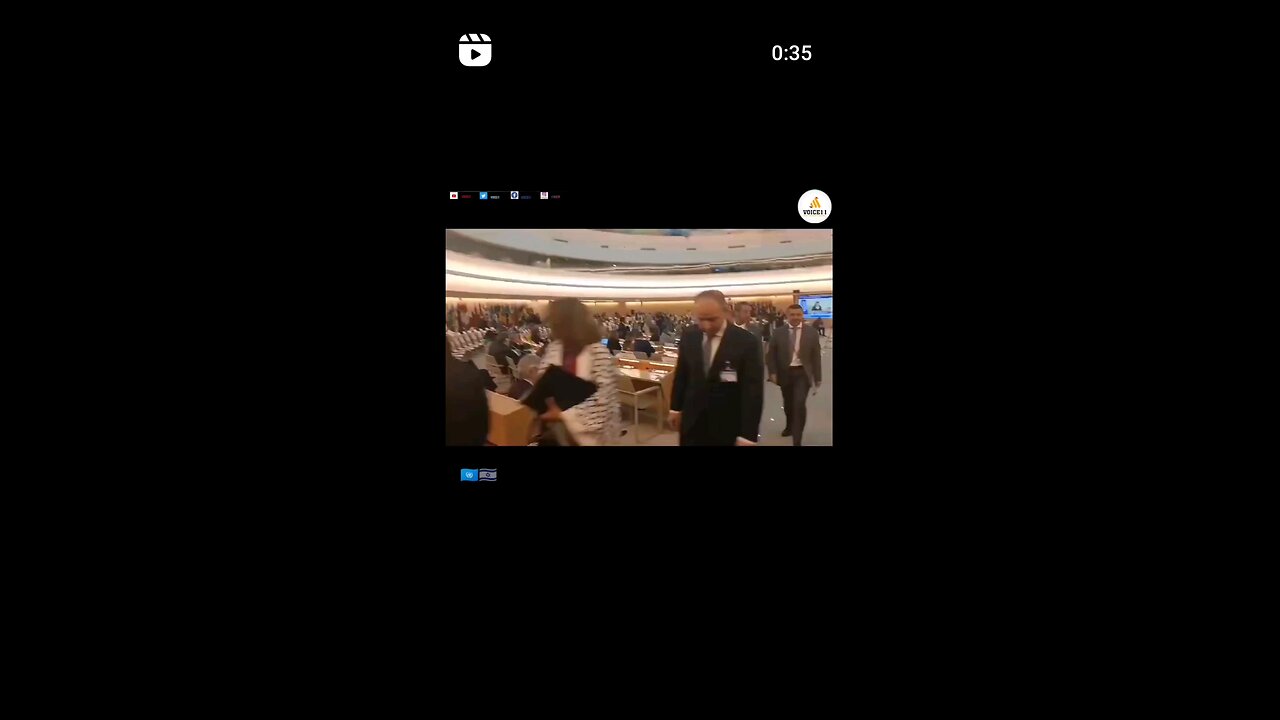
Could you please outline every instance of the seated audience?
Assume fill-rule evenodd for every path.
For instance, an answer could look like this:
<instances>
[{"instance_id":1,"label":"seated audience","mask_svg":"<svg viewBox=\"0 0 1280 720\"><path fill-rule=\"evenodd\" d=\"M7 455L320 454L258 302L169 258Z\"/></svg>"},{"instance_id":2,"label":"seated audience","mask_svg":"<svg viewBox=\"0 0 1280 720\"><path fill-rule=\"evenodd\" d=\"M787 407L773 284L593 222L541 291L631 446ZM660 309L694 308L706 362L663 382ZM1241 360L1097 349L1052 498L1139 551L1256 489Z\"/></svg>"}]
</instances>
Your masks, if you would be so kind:
<instances>
[{"instance_id":1,"label":"seated audience","mask_svg":"<svg viewBox=\"0 0 1280 720\"><path fill-rule=\"evenodd\" d=\"M519 361L520 353L512 348L509 342L509 334L503 333L497 335L495 339L488 345L487 352L500 367L504 374L510 374L510 369L506 358L511 358L513 362Z\"/></svg>"},{"instance_id":2,"label":"seated audience","mask_svg":"<svg viewBox=\"0 0 1280 720\"><path fill-rule=\"evenodd\" d=\"M634 334L634 345L633 347L635 352L643 352L649 355L652 355L654 351L653 345L646 339L644 339L638 332Z\"/></svg>"},{"instance_id":3,"label":"seated audience","mask_svg":"<svg viewBox=\"0 0 1280 720\"><path fill-rule=\"evenodd\" d=\"M506 395L520 401L532 390L538 374L540 359L535 355L530 354L522 357L517 366L516 377L513 381Z\"/></svg>"}]
</instances>

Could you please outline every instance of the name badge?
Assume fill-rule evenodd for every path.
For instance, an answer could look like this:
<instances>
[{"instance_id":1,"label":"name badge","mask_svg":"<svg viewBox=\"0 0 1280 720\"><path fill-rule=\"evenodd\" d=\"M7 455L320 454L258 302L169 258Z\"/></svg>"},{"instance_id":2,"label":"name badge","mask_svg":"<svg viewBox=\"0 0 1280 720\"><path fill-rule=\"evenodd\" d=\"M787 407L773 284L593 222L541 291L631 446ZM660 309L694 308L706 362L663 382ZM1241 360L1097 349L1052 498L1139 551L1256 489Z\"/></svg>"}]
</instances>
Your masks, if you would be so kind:
<instances>
[{"instance_id":1,"label":"name badge","mask_svg":"<svg viewBox=\"0 0 1280 720\"><path fill-rule=\"evenodd\" d=\"M720 381L723 382L736 383L738 380L737 372L733 370L727 370L725 371L721 371L720 376Z\"/></svg>"}]
</instances>

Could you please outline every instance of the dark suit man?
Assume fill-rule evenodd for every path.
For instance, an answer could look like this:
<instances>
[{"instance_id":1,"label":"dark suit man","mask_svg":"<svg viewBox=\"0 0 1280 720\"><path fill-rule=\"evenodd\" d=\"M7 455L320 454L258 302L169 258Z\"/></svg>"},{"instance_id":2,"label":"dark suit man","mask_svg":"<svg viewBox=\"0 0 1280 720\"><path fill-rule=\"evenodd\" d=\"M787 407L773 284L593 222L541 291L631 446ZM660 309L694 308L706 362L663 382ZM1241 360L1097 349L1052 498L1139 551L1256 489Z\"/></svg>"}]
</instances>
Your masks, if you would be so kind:
<instances>
[{"instance_id":1,"label":"dark suit man","mask_svg":"<svg viewBox=\"0 0 1280 720\"><path fill-rule=\"evenodd\" d=\"M445 381L445 446L481 446L486 444L489 418L488 402L485 393L487 379L492 386L492 380L471 362L454 359L446 336ZM497 389L495 384L491 389Z\"/></svg>"},{"instance_id":2,"label":"dark suit man","mask_svg":"<svg viewBox=\"0 0 1280 720\"><path fill-rule=\"evenodd\" d=\"M800 446L806 418L806 402L809 389L821 386L821 353L818 335L815 329L804 325L803 310L800 305L792 305L787 309L788 323L773 331L766 356L766 362L770 381L781 386L787 426L782 433L783 437L792 436L794 446Z\"/></svg>"},{"instance_id":3,"label":"dark suit man","mask_svg":"<svg viewBox=\"0 0 1280 720\"><path fill-rule=\"evenodd\" d=\"M680 432L680 445L753 445L757 442L763 399L763 370L758 339L729 322L726 302L722 292L711 290L699 294L695 300L694 314L697 324L682 334L673 387L670 422Z\"/></svg>"},{"instance_id":4,"label":"dark suit man","mask_svg":"<svg viewBox=\"0 0 1280 720\"><path fill-rule=\"evenodd\" d=\"M491 355L504 374L510 374L510 369L507 358L509 358L514 362L518 362L521 356L519 352L512 347L508 342L508 336L505 334L500 334L487 346L487 354Z\"/></svg>"},{"instance_id":5,"label":"dark suit man","mask_svg":"<svg viewBox=\"0 0 1280 720\"><path fill-rule=\"evenodd\" d=\"M650 356L652 356L654 352L654 347L650 342L642 337L637 336L635 339L633 348L635 352L643 352Z\"/></svg>"}]
</instances>

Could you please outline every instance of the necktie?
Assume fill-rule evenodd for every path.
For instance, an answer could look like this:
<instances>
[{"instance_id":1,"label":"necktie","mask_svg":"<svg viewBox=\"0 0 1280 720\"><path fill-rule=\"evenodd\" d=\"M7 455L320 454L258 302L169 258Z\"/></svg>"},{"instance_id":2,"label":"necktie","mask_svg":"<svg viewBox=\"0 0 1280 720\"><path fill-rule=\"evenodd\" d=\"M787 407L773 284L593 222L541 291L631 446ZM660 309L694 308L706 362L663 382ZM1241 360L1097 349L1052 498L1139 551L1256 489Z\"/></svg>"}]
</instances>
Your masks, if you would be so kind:
<instances>
[{"instance_id":1,"label":"necktie","mask_svg":"<svg viewBox=\"0 0 1280 720\"><path fill-rule=\"evenodd\" d=\"M704 334L704 345L703 349L704 361L704 374L709 371L712 362L711 345L712 336Z\"/></svg>"},{"instance_id":2,"label":"necktie","mask_svg":"<svg viewBox=\"0 0 1280 720\"><path fill-rule=\"evenodd\" d=\"M793 328L792 330L793 334L793 360L798 356L799 348L799 344L801 336L801 328Z\"/></svg>"}]
</instances>

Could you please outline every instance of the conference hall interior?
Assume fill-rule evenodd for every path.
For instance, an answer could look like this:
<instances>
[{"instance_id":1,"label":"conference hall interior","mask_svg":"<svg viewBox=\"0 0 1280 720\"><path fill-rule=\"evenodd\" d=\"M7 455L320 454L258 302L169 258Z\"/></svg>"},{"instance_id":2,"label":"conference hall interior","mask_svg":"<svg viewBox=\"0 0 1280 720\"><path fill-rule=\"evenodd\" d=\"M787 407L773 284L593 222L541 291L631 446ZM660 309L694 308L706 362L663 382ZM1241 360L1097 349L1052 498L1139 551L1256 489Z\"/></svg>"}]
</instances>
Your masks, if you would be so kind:
<instances>
[{"instance_id":1,"label":"conference hall interior","mask_svg":"<svg viewBox=\"0 0 1280 720\"><path fill-rule=\"evenodd\" d=\"M738 443L780 446L833 445L833 344L832 230L821 229L449 229L445 238L446 280L445 314L446 340L446 445L623 445L674 446L682 443L672 405L682 344L724 337L705 335L708 319L723 305L724 324L749 332L760 350L759 364L741 370L762 383L758 437ZM553 364L609 390L592 396L572 423L530 407L535 386ZM704 370L713 358L705 345L685 348L687 367ZM736 382L739 375L710 370L708 376Z\"/></svg>"}]
</instances>

